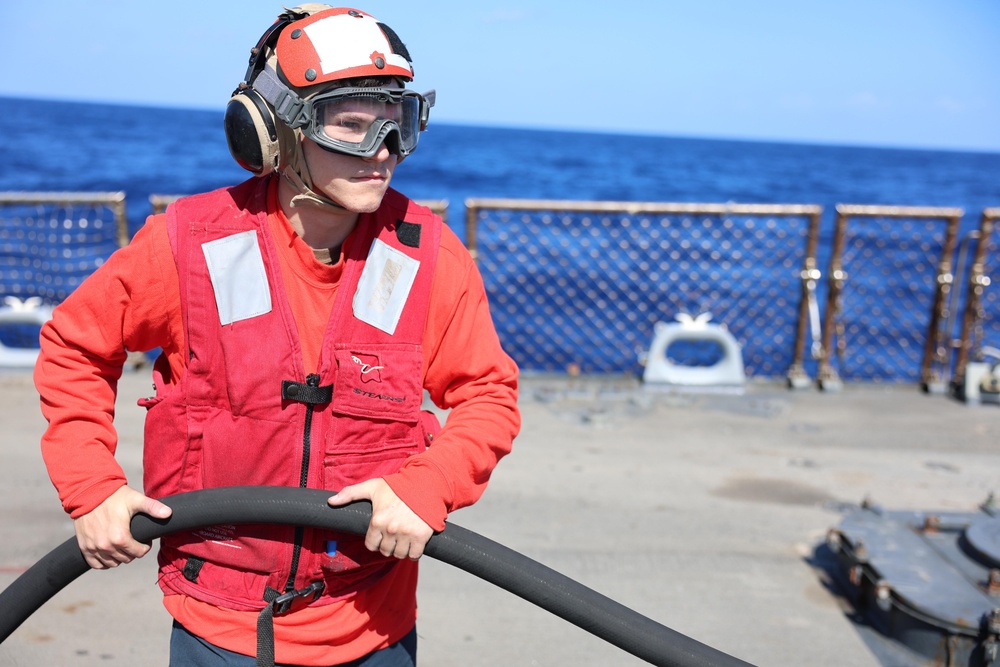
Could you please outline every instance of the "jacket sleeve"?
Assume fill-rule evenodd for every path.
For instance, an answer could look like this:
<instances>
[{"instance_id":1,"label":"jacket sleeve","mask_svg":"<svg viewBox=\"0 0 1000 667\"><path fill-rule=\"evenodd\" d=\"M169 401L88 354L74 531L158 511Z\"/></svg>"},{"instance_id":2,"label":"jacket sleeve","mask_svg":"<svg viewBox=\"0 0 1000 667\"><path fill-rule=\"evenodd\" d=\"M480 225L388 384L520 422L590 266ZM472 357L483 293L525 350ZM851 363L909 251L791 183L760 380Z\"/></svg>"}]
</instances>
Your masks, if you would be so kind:
<instances>
[{"instance_id":1,"label":"jacket sleeve","mask_svg":"<svg viewBox=\"0 0 1000 667\"><path fill-rule=\"evenodd\" d=\"M443 228L441 248L433 281L428 320L423 342L425 371L424 386L436 406L450 410L446 423L428 450L407 460L399 472L384 478L403 502L435 530L443 530L448 513L473 503L481 496L498 461L509 452L520 425L517 397L518 370L515 363L502 349L491 318L482 278L468 251L448 228Z\"/></svg>"},{"instance_id":2,"label":"jacket sleeve","mask_svg":"<svg viewBox=\"0 0 1000 667\"><path fill-rule=\"evenodd\" d=\"M75 518L90 512L128 480L114 456L119 438L113 423L117 386L128 351L145 351L161 347L166 351L177 346L179 314L179 288L163 216L155 216L143 227L128 246L117 251L65 300L55 308L51 319L43 326L40 335L40 353L33 376L40 396L42 414L49 423L40 443L45 464L65 510Z\"/></svg>"}]
</instances>

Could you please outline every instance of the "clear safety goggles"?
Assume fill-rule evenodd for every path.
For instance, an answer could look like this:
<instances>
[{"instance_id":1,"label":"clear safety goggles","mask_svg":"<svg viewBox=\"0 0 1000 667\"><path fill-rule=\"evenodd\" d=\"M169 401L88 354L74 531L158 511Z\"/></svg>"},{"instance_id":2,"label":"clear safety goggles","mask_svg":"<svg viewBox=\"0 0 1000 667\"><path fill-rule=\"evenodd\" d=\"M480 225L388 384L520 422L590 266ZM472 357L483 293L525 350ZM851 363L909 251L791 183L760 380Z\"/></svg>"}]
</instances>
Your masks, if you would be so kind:
<instances>
[{"instance_id":1,"label":"clear safety goggles","mask_svg":"<svg viewBox=\"0 0 1000 667\"><path fill-rule=\"evenodd\" d=\"M301 129L305 135L322 147L332 151L362 157L373 157L384 142L391 153L401 157L409 155L417 146L420 131L426 127L429 111L434 102L434 91L424 95L402 88L343 88L319 94L304 101L303 113L305 117Z\"/></svg>"}]
</instances>

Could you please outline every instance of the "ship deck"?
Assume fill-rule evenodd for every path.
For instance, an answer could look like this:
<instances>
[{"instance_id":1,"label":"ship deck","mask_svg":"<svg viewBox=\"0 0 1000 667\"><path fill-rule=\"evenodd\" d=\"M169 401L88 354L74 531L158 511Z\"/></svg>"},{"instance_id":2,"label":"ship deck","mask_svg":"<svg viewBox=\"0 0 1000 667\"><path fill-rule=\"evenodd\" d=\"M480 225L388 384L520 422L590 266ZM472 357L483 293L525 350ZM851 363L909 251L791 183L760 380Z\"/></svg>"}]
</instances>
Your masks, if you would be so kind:
<instances>
[{"instance_id":1,"label":"ship deck","mask_svg":"<svg viewBox=\"0 0 1000 667\"><path fill-rule=\"evenodd\" d=\"M512 454L502 461L480 503L452 514L451 521L521 552L671 628L762 667L793 665L872 667L909 664L904 656L885 652L830 586L817 558L817 548L849 507L868 499L890 509L972 511L1000 488L1000 412L995 405L970 406L941 395L927 395L911 384L846 384L841 392L786 389L783 382L750 381L742 394L653 390L627 378L532 376L523 378L520 401L524 424ZM487 665L636 665L645 663L508 593L445 564L425 558L419 590L420 663L437 667ZM89 573L72 583L34 614L0 648L0 665L166 665L170 619L161 605L153 557L116 570ZM0 589L73 532L45 472L37 444L44 427L29 373L0 373L0 507ZM134 402L152 388L147 369L127 372L120 384L118 419L121 440L118 457L134 485L141 483L141 410Z\"/></svg>"}]
</instances>

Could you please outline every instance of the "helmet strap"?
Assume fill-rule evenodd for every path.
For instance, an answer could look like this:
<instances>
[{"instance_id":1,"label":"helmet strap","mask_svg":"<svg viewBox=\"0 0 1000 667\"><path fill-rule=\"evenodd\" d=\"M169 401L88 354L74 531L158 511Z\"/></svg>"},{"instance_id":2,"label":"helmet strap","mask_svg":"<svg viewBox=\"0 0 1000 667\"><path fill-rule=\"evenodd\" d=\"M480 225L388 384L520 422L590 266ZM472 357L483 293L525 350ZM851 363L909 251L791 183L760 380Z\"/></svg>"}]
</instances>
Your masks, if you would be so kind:
<instances>
[{"instance_id":1,"label":"helmet strap","mask_svg":"<svg viewBox=\"0 0 1000 667\"><path fill-rule=\"evenodd\" d=\"M310 205L331 212L339 214L349 211L345 207L329 198L315 191L301 144L303 136L299 130L292 131L294 138L290 153L279 170L283 177L298 193L291 198L291 206Z\"/></svg>"},{"instance_id":2,"label":"helmet strap","mask_svg":"<svg viewBox=\"0 0 1000 667\"><path fill-rule=\"evenodd\" d=\"M310 205L325 210L338 213L350 212L346 208L334 201L316 192L310 188L304 183L299 175L293 171L283 171L282 176L299 192L291 198L291 206Z\"/></svg>"}]
</instances>

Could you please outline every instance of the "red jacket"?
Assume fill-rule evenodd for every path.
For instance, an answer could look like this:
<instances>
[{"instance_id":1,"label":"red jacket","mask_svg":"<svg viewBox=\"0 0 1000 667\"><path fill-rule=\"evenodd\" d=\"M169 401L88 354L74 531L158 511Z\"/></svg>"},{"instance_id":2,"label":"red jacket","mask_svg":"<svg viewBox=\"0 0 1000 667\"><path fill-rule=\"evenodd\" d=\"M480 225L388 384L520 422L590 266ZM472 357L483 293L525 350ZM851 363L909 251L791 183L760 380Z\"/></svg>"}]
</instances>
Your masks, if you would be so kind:
<instances>
[{"instance_id":1,"label":"red jacket","mask_svg":"<svg viewBox=\"0 0 1000 667\"><path fill-rule=\"evenodd\" d=\"M157 395L148 401L144 451L145 493L155 498L205 488L239 485L297 486L332 490L397 472L405 459L424 450L426 438L421 417L422 341L441 230L441 219L391 190L376 214L361 218L346 258L340 289L345 298L338 299L323 338L317 373L304 369L297 328L284 290L277 252L267 221L266 184L256 179L237 187L178 200L167 209L168 230L177 267L189 358L187 371L176 386L167 387L157 378ZM296 590L320 580L326 584L319 605L363 586L398 561L370 554L360 537L282 526L227 526L167 536L161 542L159 583L166 593L182 593L229 609L262 609L265 589ZM382 329L359 319L367 311L380 315L395 292L401 308L398 321L378 322ZM369 260L369 249L377 247L382 261ZM364 274L367 291L358 287Z\"/></svg>"}]
</instances>

